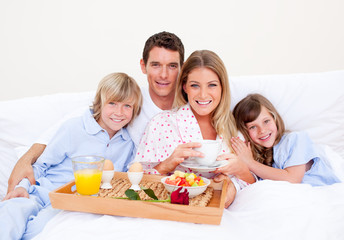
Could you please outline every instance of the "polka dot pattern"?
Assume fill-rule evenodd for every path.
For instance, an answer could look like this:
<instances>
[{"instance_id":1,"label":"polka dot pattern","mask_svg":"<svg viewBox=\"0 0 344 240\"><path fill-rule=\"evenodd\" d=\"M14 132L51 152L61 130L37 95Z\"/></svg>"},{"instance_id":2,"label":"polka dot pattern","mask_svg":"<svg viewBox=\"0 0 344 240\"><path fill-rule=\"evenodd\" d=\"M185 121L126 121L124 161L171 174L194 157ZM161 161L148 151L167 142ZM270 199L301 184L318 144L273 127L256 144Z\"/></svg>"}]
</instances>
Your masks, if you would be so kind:
<instances>
[{"instance_id":1,"label":"polka dot pattern","mask_svg":"<svg viewBox=\"0 0 344 240\"><path fill-rule=\"evenodd\" d=\"M142 164L146 173L154 174L158 173L154 168L158 163L168 158L179 144L190 142L196 142L203 139L198 123L188 104L178 110L165 111L157 115L151 120L147 126L138 149L135 161L140 161ZM228 147L223 142L221 153L228 153L229 151ZM192 170L180 166L175 169L185 172L192 172ZM213 173L200 173L194 172L199 175L207 177L211 177Z\"/></svg>"}]
</instances>

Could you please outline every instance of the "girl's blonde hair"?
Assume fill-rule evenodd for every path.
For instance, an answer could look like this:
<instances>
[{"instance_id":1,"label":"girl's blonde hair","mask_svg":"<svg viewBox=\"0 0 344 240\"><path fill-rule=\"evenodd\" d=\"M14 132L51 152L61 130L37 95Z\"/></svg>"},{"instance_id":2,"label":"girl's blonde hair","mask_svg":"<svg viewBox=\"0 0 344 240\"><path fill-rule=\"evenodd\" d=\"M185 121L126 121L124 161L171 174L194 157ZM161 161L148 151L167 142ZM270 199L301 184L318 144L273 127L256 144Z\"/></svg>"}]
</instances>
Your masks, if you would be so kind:
<instances>
[{"instance_id":1,"label":"girl's blonde hair","mask_svg":"<svg viewBox=\"0 0 344 240\"><path fill-rule=\"evenodd\" d=\"M237 130L235 124L234 118L230 110L230 103L231 101L230 90L227 72L223 62L218 55L211 51L207 50L200 50L192 53L183 65L179 76L177 81L175 97L173 105L174 108L178 108L184 105L188 102L188 97L183 88L187 81L189 73L193 70L199 68L207 68L211 70L216 73L219 78L221 86L221 99L219 104L216 108L211 114L212 124L216 131L218 135L222 136L228 147L232 150L230 142L231 137L237 136Z\"/></svg>"},{"instance_id":2,"label":"girl's blonde hair","mask_svg":"<svg viewBox=\"0 0 344 240\"><path fill-rule=\"evenodd\" d=\"M272 166L273 160L273 148L266 148L255 143L254 143L248 133L248 129L246 128L246 124L256 120L259 115L260 115L262 107L265 107L270 113L274 119L277 127L277 134L276 139L274 145L276 145L281 139L286 130L283 120L271 102L263 96L259 94L250 94L239 102L234 108L233 112L238 130L244 135L245 140L250 142L253 156L255 160L269 166Z\"/></svg>"},{"instance_id":3,"label":"girl's blonde hair","mask_svg":"<svg viewBox=\"0 0 344 240\"><path fill-rule=\"evenodd\" d=\"M129 123L140 113L142 105L142 97L140 88L136 82L133 78L124 73L111 73L103 78L100 82L94 99L92 108L93 112L93 116L97 122L101 115L102 108L106 103L113 102L122 102L127 101L133 103L133 113L131 121Z\"/></svg>"}]
</instances>

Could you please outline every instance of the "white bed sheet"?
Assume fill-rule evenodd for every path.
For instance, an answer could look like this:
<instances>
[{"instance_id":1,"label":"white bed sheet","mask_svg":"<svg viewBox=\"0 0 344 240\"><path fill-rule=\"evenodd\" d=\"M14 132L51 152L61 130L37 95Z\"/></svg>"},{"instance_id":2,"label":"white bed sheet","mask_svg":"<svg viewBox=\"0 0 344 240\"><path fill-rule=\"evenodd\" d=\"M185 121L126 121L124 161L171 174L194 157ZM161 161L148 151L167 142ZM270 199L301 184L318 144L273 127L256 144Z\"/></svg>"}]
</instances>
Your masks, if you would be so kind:
<instances>
[{"instance_id":1,"label":"white bed sheet","mask_svg":"<svg viewBox=\"0 0 344 240\"><path fill-rule=\"evenodd\" d=\"M234 202L229 208L224 210L221 225L210 225L148 219L103 215L66 211L62 211L48 223L42 233L36 236L35 240L46 239L52 240L57 239L138 239L212 239L272 239L344 239L344 182L324 187L312 187L306 184L292 184L285 182L265 180L251 185L239 193Z\"/></svg>"}]
</instances>

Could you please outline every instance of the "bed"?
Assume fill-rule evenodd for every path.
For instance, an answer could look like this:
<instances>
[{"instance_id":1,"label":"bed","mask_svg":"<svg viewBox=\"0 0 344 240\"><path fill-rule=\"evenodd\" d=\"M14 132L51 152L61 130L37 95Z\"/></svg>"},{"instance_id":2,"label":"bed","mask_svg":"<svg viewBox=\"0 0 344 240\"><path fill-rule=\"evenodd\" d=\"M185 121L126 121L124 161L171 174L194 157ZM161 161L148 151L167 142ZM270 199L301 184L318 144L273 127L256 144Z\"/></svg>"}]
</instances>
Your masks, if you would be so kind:
<instances>
[{"instance_id":1,"label":"bed","mask_svg":"<svg viewBox=\"0 0 344 240\"><path fill-rule=\"evenodd\" d=\"M161 220L113 216L76 212L62 211L47 223L46 227L35 239L171 239L209 239L213 238L234 239L344 239L344 182L324 187L314 187L304 184L291 184L286 182L263 180L249 186L239 193L234 202L228 209L224 209L221 225L198 224ZM305 130L322 151L331 156L328 163L343 182L344 178L344 70L330 72L297 74L244 76L230 78L232 101L232 108L240 99L253 92L261 93L270 99L285 120L287 129L294 131ZM16 161L41 134L57 121L63 120L66 116L84 110L91 102L94 92L80 92L78 93L62 93L0 102L1 115L0 120L0 200L5 196L7 185L7 180Z\"/></svg>"}]
</instances>

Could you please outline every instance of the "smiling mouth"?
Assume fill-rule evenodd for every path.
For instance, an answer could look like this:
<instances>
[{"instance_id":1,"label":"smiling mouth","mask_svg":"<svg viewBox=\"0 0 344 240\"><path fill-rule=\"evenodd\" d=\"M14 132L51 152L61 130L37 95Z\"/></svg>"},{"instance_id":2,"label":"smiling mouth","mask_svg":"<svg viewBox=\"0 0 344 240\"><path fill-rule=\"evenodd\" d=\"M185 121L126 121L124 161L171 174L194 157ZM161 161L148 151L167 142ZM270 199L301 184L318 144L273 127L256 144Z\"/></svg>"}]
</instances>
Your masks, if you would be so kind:
<instances>
[{"instance_id":1,"label":"smiling mouth","mask_svg":"<svg viewBox=\"0 0 344 240\"><path fill-rule=\"evenodd\" d=\"M196 103L200 105L207 105L213 102L211 101L213 100L205 101L197 101L196 99Z\"/></svg>"},{"instance_id":2,"label":"smiling mouth","mask_svg":"<svg viewBox=\"0 0 344 240\"><path fill-rule=\"evenodd\" d=\"M264 141L270 138L271 134L271 133L261 138L258 138L263 141Z\"/></svg>"},{"instance_id":3,"label":"smiling mouth","mask_svg":"<svg viewBox=\"0 0 344 240\"><path fill-rule=\"evenodd\" d=\"M112 121L118 123L124 121L121 119L111 119Z\"/></svg>"},{"instance_id":4,"label":"smiling mouth","mask_svg":"<svg viewBox=\"0 0 344 240\"><path fill-rule=\"evenodd\" d=\"M171 83L167 82L158 82L156 81L157 84L161 86L167 86Z\"/></svg>"}]
</instances>

